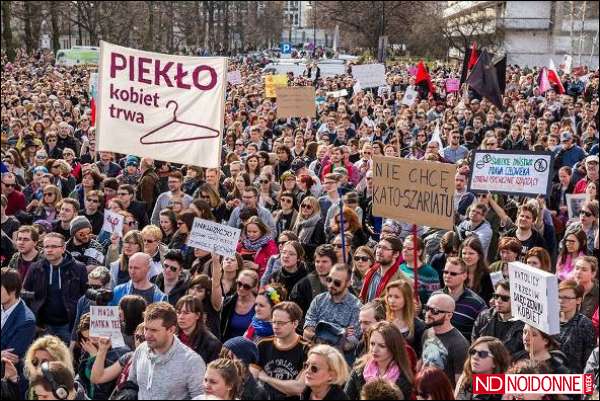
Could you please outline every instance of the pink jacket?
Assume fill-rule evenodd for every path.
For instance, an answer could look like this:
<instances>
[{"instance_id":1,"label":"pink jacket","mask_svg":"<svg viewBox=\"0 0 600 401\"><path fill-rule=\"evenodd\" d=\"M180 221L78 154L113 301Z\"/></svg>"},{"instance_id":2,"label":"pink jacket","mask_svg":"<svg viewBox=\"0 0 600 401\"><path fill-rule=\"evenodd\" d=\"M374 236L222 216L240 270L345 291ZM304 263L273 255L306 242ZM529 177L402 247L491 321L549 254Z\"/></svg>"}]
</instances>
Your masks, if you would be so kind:
<instances>
[{"instance_id":1,"label":"pink jacket","mask_svg":"<svg viewBox=\"0 0 600 401\"><path fill-rule=\"evenodd\" d=\"M279 253L279 250L277 244L274 240L270 240L267 244L256 253L254 257L254 261L259 267L257 272L259 275L259 280L264 273L266 269L267 263L270 257ZM239 242L237 248L237 253L249 253L250 251L244 249L242 244L243 243Z\"/></svg>"}]
</instances>

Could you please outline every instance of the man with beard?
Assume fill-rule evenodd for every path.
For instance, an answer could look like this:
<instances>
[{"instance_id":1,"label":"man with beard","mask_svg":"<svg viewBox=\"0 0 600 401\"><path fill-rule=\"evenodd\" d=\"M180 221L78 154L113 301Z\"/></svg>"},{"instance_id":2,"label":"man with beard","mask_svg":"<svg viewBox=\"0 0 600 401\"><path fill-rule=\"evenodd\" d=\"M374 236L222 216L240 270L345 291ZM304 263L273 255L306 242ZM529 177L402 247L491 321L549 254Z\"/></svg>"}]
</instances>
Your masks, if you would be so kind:
<instances>
[{"instance_id":1,"label":"man with beard","mask_svg":"<svg viewBox=\"0 0 600 401\"><path fill-rule=\"evenodd\" d=\"M423 335L422 347L422 356L423 366L434 366L444 370L453 387L455 387L456 383L462 372L465 361L468 355L469 343L460 332L452 325L451 321L455 308L455 301L450 295L444 294L432 295L424 307L425 317L425 322L428 328Z\"/></svg>"},{"instance_id":2,"label":"man with beard","mask_svg":"<svg viewBox=\"0 0 600 401\"><path fill-rule=\"evenodd\" d=\"M402 247L402 242L398 239L394 237L386 237L385 239L381 239L376 247L375 258L376 263L367 272L364 279L363 287L360 294L360 298L363 303L369 302L381 296L385 288L389 282L401 279L412 281L403 274L399 267L403 263L403 259L401 255Z\"/></svg>"}]
</instances>

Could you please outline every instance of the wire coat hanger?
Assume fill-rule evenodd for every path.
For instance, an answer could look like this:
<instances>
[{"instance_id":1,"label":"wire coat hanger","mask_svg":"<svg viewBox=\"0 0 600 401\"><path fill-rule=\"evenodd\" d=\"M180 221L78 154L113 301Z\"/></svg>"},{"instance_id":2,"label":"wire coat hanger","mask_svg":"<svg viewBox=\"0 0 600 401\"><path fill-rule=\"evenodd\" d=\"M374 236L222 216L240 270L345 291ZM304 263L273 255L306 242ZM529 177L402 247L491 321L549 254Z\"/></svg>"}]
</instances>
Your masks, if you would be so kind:
<instances>
[{"instance_id":1,"label":"wire coat hanger","mask_svg":"<svg viewBox=\"0 0 600 401\"><path fill-rule=\"evenodd\" d=\"M140 139L140 143L145 145L160 144L184 142L206 139L212 139L220 136L220 131L204 125L186 122L181 121L177 119L177 113L179 106L176 100L170 100L166 105L167 110L171 104L175 105L173 112L173 119L157 128L156 128L144 135ZM197 136L183 139L165 140L157 140L149 141L145 139L157 133L161 130L175 123L208 130L215 133L209 136Z\"/></svg>"}]
</instances>

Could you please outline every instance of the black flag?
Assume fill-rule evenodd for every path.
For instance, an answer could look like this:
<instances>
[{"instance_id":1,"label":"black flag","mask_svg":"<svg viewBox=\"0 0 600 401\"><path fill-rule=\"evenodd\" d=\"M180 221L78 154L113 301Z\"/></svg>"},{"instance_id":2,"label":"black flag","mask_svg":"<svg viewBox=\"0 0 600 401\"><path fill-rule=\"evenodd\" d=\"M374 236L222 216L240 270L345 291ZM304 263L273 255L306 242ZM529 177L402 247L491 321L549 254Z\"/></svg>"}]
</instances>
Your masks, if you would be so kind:
<instances>
[{"instance_id":1,"label":"black flag","mask_svg":"<svg viewBox=\"0 0 600 401\"><path fill-rule=\"evenodd\" d=\"M505 55L504 57L495 63L495 66L498 83L500 90L500 94L505 95L506 81L507 56Z\"/></svg>"},{"instance_id":2,"label":"black flag","mask_svg":"<svg viewBox=\"0 0 600 401\"><path fill-rule=\"evenodd\" d=\"M482 96L486 98L499 109L503 109L502 95L498 81L498 78L495 66L493 63L491 55L485 51L482 51L477 62L466 81L469 86Z\"/></svg>"},{"instance_id":3,"label":"black flag","mask_svg":"<svg viewBox=\"0 0 600 401\"><path fill-rule=\"evenodd\" d=\"M468 65L470 58L471 54L471 50L467 45L465 48L461 74L460 82L461 86L466 80L468 72Z\"/></svg>"}]
</instances>

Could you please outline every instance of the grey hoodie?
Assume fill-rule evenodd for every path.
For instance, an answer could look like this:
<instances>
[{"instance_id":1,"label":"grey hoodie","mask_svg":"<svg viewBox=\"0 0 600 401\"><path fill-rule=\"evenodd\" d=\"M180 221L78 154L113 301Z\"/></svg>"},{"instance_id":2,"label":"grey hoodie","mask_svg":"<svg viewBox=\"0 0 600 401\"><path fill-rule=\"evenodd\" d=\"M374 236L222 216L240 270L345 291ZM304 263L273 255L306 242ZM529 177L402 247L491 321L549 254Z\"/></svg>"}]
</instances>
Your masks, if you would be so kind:
<instances>
[{"instance_id":1,"label":"grey hoodie","mask_svg":"<svg viewBox=\"0 0 600 401\"><path fill-rule=\"evenodd\" d=\"M172 347L165 354L159 355L154 353L145 342L138 347L134 353L128 379L139 386L138 399L143 400L162 400L167 399L178 400L189 400L204 393L203 383L206 367L204 360L192 350L183 344L175 335Z\"/></svg>"}]
</instances>

